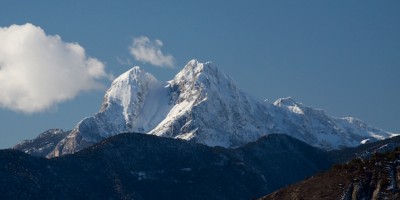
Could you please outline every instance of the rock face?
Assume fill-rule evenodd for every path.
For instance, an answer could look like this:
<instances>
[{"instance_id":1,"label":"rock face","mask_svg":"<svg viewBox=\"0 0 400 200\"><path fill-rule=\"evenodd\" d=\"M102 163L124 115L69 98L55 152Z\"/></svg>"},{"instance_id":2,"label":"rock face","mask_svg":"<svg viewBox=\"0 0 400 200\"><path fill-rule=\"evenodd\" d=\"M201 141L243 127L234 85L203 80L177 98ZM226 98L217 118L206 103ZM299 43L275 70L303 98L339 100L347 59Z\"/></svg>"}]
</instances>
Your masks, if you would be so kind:
<instances>
[{"instance_id":1,"label":"rock face","mask_svg":"<svg viewBox=\"0 0 400 200\"><path fill-rule=\"evenodd\" d=\"M334 118L326 115L323 111L309 107L295 101L291 98L282 98L273 103L266 102L253 98L238 88L233 80L211 63L200 63L193 59L171 80L167 82L160 82L155 77L136 66L115 79L105 95L103 105L98 113L79 122L69 135L58 143L54 150L47 157L52 157L76 152L105 138L125 132L140 132L165 137L178 138L203 144L210 146L239 147L271 133L285 133L314 146L326 149L338 149L349 146L357 146L363 141L374 141L390 137L394 134L370 126L354 118Z\"/></svg>"},{"instance_id":2,"label":"rock face","mask_svg":"<svg viewBox=\"0 0 400 200\"><path fill-rule=\"evenodd\" d=\"M35 156L45 157L46 156L53 151L56 145L70 133L68 131L66 132L61 129L50 129L40 134L35 138L31 140L25 140L14 146L13 149L16 149L32 155Z\"/></svg>"}]
</instances>

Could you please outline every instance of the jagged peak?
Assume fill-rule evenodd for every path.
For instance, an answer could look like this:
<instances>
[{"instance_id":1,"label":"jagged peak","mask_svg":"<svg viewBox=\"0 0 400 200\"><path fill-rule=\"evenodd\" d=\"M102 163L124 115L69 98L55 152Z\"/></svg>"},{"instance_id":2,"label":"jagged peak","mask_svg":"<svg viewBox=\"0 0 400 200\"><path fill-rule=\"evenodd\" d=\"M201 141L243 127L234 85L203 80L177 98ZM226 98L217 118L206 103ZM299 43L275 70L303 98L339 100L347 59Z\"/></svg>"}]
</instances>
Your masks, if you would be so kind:
<instances>
[{"instance_id":1,"label":"jagged peak","mask_svg":"<svg viewBox=\"0 0 400 200\"><path fill-rule=\"evenodd\" d=\"M136 66L132 67L129 71L128 69L128 72L139 72L143 71L140 66Z\"/></svg>"},{"instance_id":2,"label":"jagged peak","mask_svg":"<svg viewBox=\"0 0 400 200\"><path fill-rule=\"evenodd\" d=\"M183 70L184 71L198 71L211 70L211 69L215 71L218 68L210 61L208 61L204 63L200 62L196 59L192 59L186 64Z\"/></svg>"},{"instance_id":3,"label":"jagged peak","mask_svg":"<svg viewBox=\"0 0 400 200\"><path fill-rule=\"evenodd\" d=\"M218 67L211 62L208 62L202 63L195 59L189 61L181 71L175 76L173 80L169 81L170 84L185 84L189 83L191 85L198 83L196 84L202 84L205 82L218 82L218 83L224 80L229 81L227 82L232 82L231 78L224 73L218 69Z\"/></svg>"},{"instance_id":4,"label":"jagged peak","mask_svg":"<svg viewBox=\"0 0 400 200\"><path fill-rule=\"evenodd\" d=\"M156 80L156 79L152 74L148 73L144 70L138 66L134 66L134 67L127 71L122 74L116 78L113 82L113 84L116 82L127 81L137 80L135 81L143 80Z\"/></svg>"},{"instance_id":5,"label":"jagged peak","mask_svg":"<svg viewBox=\"0 0 400 200\"><path fill-rule=\"evenodd\" d=\"M156 78L151 74L147 72L138 66L136 66L122 74L114 80L111 86L107 92L108 93L112 92L117 89L121 90L138 87L142 87L148 83L151 82L158 82Z\"/></svg>"},{"instance_id":6,"label":"jagged peak","mask_svg":"<svg viewBox=\"0 0 400 200\"><path fill-rule=\"evenodd\" d=\"M195 59L193 59L189 61L185 66L177 75L177 78L179 75L184 76L194 76L200 74L198 73L203 73L209 71L208 68L214 67L211 62L202 63Z\"/></svg>"},{"instance_id":7,"label":"jagged peak","mask_svg":"<svg viewBox=\"0 0 400 200\"><path fill-rule=\"evenodd\" d=\"M193 67L197 66L199 62L198 61L197 59L193 59L189 61L186 65L187 66L193 66Z\"/></svg>"},{"instance_id":8,"label":"jagged peak","mask_svg":"<svg viewBox=\"0 0 400 200\"><path fill-rule=\"evenodd\" d=\"M291 97L287 97L285 98L281 98L277 99L274 103L275 106L296 106L299 104Z\"/></svg>"},{"instance_id":9,"label":"jagged peak","mask_svg":"<svg viewBox=\"0 0 400 200\"><path fill-rule=\"evenodd\" d=\"M116 100L120 104L125 108L132 104L133 99L137 99L137 96L144 93L146 91L150 84L154 84L159 83L158 81L152 74L148 73L138 66L135 66L129 70L119 76L112 82L111 87L107 91L104 98L103 104L100 110L100 112L104 111L108 107L110 103Z\"/></svg>"}]
</instances>

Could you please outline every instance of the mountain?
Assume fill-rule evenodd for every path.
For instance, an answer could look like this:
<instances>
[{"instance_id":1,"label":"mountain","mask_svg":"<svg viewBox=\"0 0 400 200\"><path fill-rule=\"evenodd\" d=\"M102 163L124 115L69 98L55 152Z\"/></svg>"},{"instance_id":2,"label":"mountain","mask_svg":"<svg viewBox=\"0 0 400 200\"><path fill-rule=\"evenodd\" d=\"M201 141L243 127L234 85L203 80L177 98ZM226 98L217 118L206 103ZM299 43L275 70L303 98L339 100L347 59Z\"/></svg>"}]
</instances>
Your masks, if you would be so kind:
<instances>
[{"instance_id":1,"label":"mountain","mask_svg":"<svg viewBox=\"0 0 400 200\"><path fill-rule=\"evenodd\" d=\"M393 136L393 134L370 126L355 118L336 118L328 116L321 110L312 108L297 102L291 98L283 98L271 103L266 102L253 98L238 88L233 80L211 63L201 63L192 59L173 79L167 82L158 81L154 76L137 67L133 68L116 78L106 93L100 111L92 117L88 117L79 122L69 135L60 141L47 157L54 157L79 151L104 139L125 132L138 132L165 137L177 138L212 146L235 148L254 141L263 136L273 133L285 133L314 146L328 150L352 146L357 146L364 141L375 141Z\"/></svg>"},{"instance_id":2,"label":"mountain","mask_svg":"<svg viewBox=\"0 0 400 200\"><path fill-rule=\"evenodd\" d=\"M32 155L35 156L45 157L46 156L53 151L57 144L69 134L70 132L66 132L61 129L50 129L40 134L35 138L31 140L25 140L14 146L13 148Z\"/></svg>"},{"instance_id":3,"label":"mountain","mask_svg":"<svg viewBox=\"0 0 400 200\"><path fill-rule=\"evenodd\" d=\"M235 149L228 149L220 147L212 147L182 140L135 133L126 133L111 137L74 154L48 159L33 156L14 150L0 150L0 199L249 199L259 197L291 183L304 179L319 171L328 169L332 165L326 152L283 134L272 134L263 137L256 141Z\"/></svg>"},{"instance_id":4,"label":"mountain","mask_svg":"<svg viewBox=\"0 0 400 200\"><path fill-rule=\"evenodd\" d=\"M368 159L372 158L375 154L380 154L387 153L393 151L398 147L400 147L400 136L396 136L391 138L374 142L368 142L370 143L359 145L361 146L345 148L340 150L333 150L328 152L329 156L330 157L331 157L333 163L344 163L349 161L355 158L363 159Z\"/></svg>"},{"instance_id":5,"label":"mountain","mask_svg":"<svg viewBox=\"0 0 400 200\"><path fill-rule=\"evenodd\" d=\"M0 150L0 195L0 199L161 199L250 199L262 196L283 187L311 176L318 172L326 170L339 161L346 162L356 156L362 156L369 157L376 152L384 152L400 146L400 136L351 148L327 152L284 134L270 134L238 148L212 147L182 140L137 133L125 133L110 137L94 145L74 154L48 159L34 156L15 150ZM314 186L319 186L318 182L313 182Z\"/></svg>"},{"instance_id":6,"label":"mountain","mask_svg":"<svg viewBox=\"0 0 400 200\"><path fill-rule=\"evenodd\" d=\"M285 200L298 199L316 199L320 200L325 199L341 199L345 200L368 199L400 199L400 149L398 148L389 153L381 154L375 154L369 160L361 159L355 159L348 163L343 165L336 165L334 168L327 172L316 175L304 181L292 185L261 198L262 200L277 199Z\"/></svg>"}]
</instances>

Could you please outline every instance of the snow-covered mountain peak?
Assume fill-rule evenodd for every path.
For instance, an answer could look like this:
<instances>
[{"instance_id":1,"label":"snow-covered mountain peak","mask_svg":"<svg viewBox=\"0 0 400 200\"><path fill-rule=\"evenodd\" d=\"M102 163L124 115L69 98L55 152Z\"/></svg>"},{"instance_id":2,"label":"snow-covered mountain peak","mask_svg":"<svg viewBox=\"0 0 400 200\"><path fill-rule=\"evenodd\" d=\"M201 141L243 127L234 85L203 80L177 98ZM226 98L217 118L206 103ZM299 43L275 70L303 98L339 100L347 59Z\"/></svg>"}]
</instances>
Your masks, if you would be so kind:
<instances>
[{"instance_id":1,"label":"snow-covered mountain peak","mask_svg":"<svg viewBox=\"0 0 400 200\"><path fill-rule=\"evenodd\" d=\"M161 136L172 137L195 141L212 146L217 146L234 147L239 146L249 141L254 141L262 133L256 132L268 123L255 122L250 125L242 121L249 121L257 115L261 118L266 117L265 108L260 105L261 103L257 102L249 97L238 89L234 81L211 62L201 63L193 59L176 75L174 79L170 81L168 86L171 90L172 101L174 105L165 119L154 129L149 133ZM245 135L240 135L244 132L249 133Z\"/></svg>"},{"instance_id":2,"label":"snow-covered mountain peak","mask_svg":"<svg viewBox=\"0 0 400 200\"><path fill-rule=\"evenodd\" d=\"M107 122L116 126L113 131L107 131L112 135L122 130L140 132L147 132L161 120L157 118L165 116L158 113L163 109L156 107L160 104L167 104L159 101L165 101L168 97L168 90L165 86L165 83L159 81L152 75L146 72L139 67L133 67L133 68L124 73L114 80L110 88L106 93L102 108L98 115L99 117L105 115L112 116L111 123ZM121 121L124 126L120 127ZM153 115L160 114L159 117Z\"/></svg>"},{"instance_id":3,"label":"snow-covered mountain peak","mask_svg":"<svg viewBox=\"0 0 400 200\"><path fill-rule=\"evenodd\" d=\"M100 111L93 116L81 120L67 138L61 141L57 146L50 157L74 152L79 150L102 139L124 132L138 132L145 133L149 131L153 128L165 117L168 112L169 106L169 88L165 87L166 83L158 81L154 76L146 72L138 66L133 68L122 74L113 81L111 86L107 91L104 97L103 103Z\"/></svg>"},{"instance_id":4,"label":"snow-covered mountain peak","mask_svg":"<svg viewBox=\"0 0 400 200\"><path fill-rule=\"evenodd\" d=\"M210 85L206 83L207 81L218 79L222 77L222 78L226 78L226 75L220 72L218 68L210 62L205 63L201 63L194 59L190 61L189 61L183 69L176 75L174 79L169 82L172 84L190 84L192 87L194 83L197 86L204 84Z\"/></svg>"},{"instance_id":5,"label":"snow-covered mountain peak","mask_svg":"<svg viewBox=\"0 0 400 200\"><path fill-rule=\"evenodd\" d=\"M227 75L220 70L217 66L210 62L201 63L196 60L190 60L186 65L175 77L174 79L170 81L170 85L179 85L183 89L187 89L191 90L196 89L196 90L201 89L219 88L219 90L224 89L227 85L233 88L229 89L236 89L236 85L232 79Z\"/></svg>"},{"instance_id":6,"label":"snow-covered mountain peak","mask_svg":"<svg viewBox=\"0 0 400 200\"><path fill-rule=\"evenodd\" d=\"M201 63L196 60L190 60L186 65L172 80L168 82L168 85L174 93L173 95L173 99L179 101L175 103L178 103L183 101L192 102L196 101L197 103L207 99L208 96L212 96L219 95L225 93L237 93L237 89L236 85L232 79L220 70L212 62Z\"/></svg>"},{"instance_id":7,"label":"snow-covered mountain peak","mask_svg":"<svg viewBox=\"0 0 400 200\"><path fill-rule=\"evenodd\" d=\"M135 78L136 78L142 74L146 73L138 66L135 66L133 67L116 78L115 81L118 81L126 79Z\"/></svg>"},{"instance_id":8,"label":"snow-covered mountain peak","mask_svg":"<svg viewBox=\"0 0 400 200\"><path fill-rule=\"evenodd\" d=\"M191 60L187 63L185 67L192 66L190 67L194 67L198 66L198 62L199 63L197 59L193 59Z\"/></svg>"},{"instance_id":9,"label":"snow-covered mountain peak","mask_svg":"<svg viewBox=\"0 0 400 200\"><path fill-rule=\"evenodd\" d=\"M136 66L122 74L114 80L109 91L118 88L116 85L125 86L135 86L144 85L148 83L149 82L157 82L157 80L152 74L148 73L142 69L138 66Z\"/></svg>"},{"instance_id":10,"label":"snow-covered mountain peak","mask_svg":"<svg viewBox=\"0 0 400 200\"><path fill-rule=\"evenodd\" d=\"M170 82L160 82L152 75L138 67L134 67L116 78L105 95L101 110L93 116L83 119L69 135L59 143L51 156L56 156L76 152L107 137L126 132L140 132L160 136L184 139L212 146L237 147L256 140L262 136L274 133L285 133L315 146L327 149L336 149L346 146L356 146L366 139L374 140L390 137L391 133L368 126L351 118L333 118L327 115L321 110L306 106L289 97L279 99L272 104L261 101L252 97L239 89L231 78L210 62L202 63L196 60L191 60L186 65Z\"/></svg>"},{"instance_id":11,"label":"snow-covered mountain peak","mask_svg":"<svg viewBox=\"0 0 400 200\"><path fill-rule=\"evenodd\" d=\"M102 107L100 111L101 112L105 110L112 104L118 104L124 108L124 112L127 116L130 106L138 104L142 99L143 95L145 95L149 88L153 87L159 83L157 79L152 75L146 72L139 67L136 66L122 74L114 80L111 86L107 91L105 97Z\"/></svg>"},{"instance_id":12,"label":"snow-covered mountain peak","mask_svg":"<svg viewBox=\"0 0 400 200\"><path fill-rule=\"evenodd\" d=\"M123 83L127 86L134 86L146 84L149 82L156 82L157 80L152 74L148 73L142 69L138 66L136 66L134 67L122 74L114 80L110 89L109 90L115 89L115 85Z\"/></svg>"}]
</instances>

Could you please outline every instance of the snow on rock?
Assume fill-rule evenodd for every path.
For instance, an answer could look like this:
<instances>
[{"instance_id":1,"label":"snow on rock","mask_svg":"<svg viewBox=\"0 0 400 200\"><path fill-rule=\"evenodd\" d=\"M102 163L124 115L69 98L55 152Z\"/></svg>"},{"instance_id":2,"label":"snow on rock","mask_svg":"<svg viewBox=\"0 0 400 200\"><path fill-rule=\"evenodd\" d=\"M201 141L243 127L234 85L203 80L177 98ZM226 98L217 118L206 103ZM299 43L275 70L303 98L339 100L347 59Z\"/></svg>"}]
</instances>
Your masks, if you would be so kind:
<instances>
[{"instance_id":1,"label":"snow on rock","mask_svg":"<svg viewBox=\"0 0 400 200\"><path fill-rule=\"evenodd\" d=\"M360 144L366 144L370 142L370 139L365 139L361 141Z\"/></svg>"},{"instance_id":2,"label":"snow on rock","mask_svg":"<svg viewBox=\"0 0 400 200\"><path fill-rule=\"evenodd\" d=\"M232 79L223 73L215 66L210 63L202 63L192 60L185 67L182 71L177 74L173 80L169 81L167 87L171 88L171 94L174 105L164 120L149 133L161 136L172 137L191 140L211 146L236 147L255 140L261 136L263 130L267 128L268 121L251 120L256 118L260 118L268 120L269 116L263 103L254 100L239 90Z\"/></svg>"},{"instance_id":3,"label":"snow on rock","mask_svg":"<svg viewBox=\"0 0 400 200\"><path fill-rule=\"evenodd\" d=\"M354 118L335 118L328 116L321 110L309 107L297 102L291 98L282 98L272 103L255 99L238 89L234 81L210 62L202 63L192 59L173 79L167 82L160 82L155 77L136 66L114 80L110 88L106 93L103 104L99 112L92 117L84 118L69 135L58 144L50 157L76 152L104 138L125 132L138 132L193 141L211 146L237 147L256 140L262 136L272 133L285 133L315 146L327 149L336 149L348 146L356 146L367 139L376 140L392 137L391 133L369 126L361 121Z\"/></svg>"},{"instance_id":4,"label":"snow on rock","mask_svg":"<svg viewBox=\"0 0 400 200\"><path fill-rule=\"evenodd\" d=\"M54 151L49 157L58 156L64 154L72 153L80 150L107 137L126 132L147 132L157 125L166 115L169 109L169 103L168 88L164 88L165 84L158 81L155 77L136 66L124 73L114 80L111 86L106 93L100 111L92 117L88 117L79 122L73 131L63 140L59 143Z\"/></svg>"},{"instance_id":5,"label":"snow on rock","mask_svg":"<svg viewBox=\"0 0 400 200\"><path fill-rule=\"evenodd\" d=\"M282 111L276 112L283 116L277 117L282 119L282 121L276 123L281 123L281 132L286 133L292 133L291 135L308 143L315 146L327 149L335 149L352 146L351 147L362 144L362 141L373 141L380 140L394 136L395 134L376 128L370 126L360 120L351 117L339 118L330 117L322 110L309 107L295 101L291 97L279 99L273 104Z\"/></svg>"},{"instance_id":6,"label":"snow on rock","mask_svg":"<svg viewBox=\"0 0 400 200\"><path fill-rule=\"evenodd\" d=\"M48 154L53 151L56 145L64 138L68 135L68 132L64 132L62 129L54 128L46 131L40 134L35 138L30 140L25 140L19 143L12 148L18 150L25 152L35 156L45 157Z\"/></svg>"}]
</instances>

